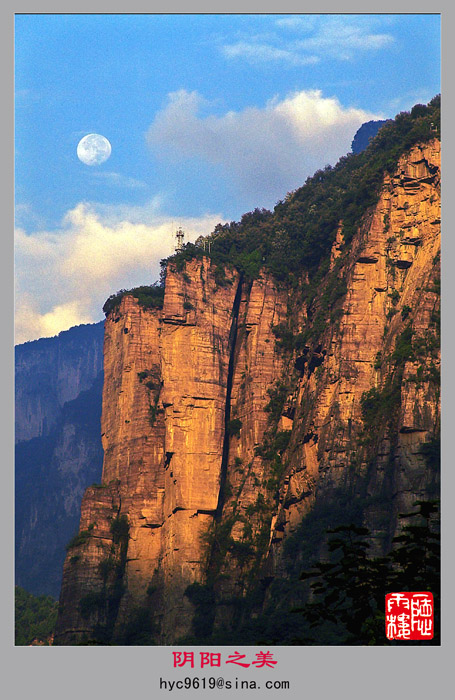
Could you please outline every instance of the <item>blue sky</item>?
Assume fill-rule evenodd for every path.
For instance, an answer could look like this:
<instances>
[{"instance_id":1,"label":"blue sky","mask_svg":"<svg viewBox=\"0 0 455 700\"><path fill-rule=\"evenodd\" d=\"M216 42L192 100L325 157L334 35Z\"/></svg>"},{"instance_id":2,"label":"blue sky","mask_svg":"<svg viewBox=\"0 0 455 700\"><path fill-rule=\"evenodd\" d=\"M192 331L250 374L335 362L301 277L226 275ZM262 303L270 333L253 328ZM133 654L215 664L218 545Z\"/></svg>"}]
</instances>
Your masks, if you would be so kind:
<instances>
[{"instance_id":1,"label":"blue sky","mask_svg":"<svg viewBox=\"0 0 455 700\"><path fill-rule=\"evenodd\" d=\"M15 26L16 232L16 342L54 334L77 323L101 320L104 299L116 290L156 281L160 259L172 252L174 228L182 224L189 241L212 230L216 222L236 219L256 206L270 208L315 171L348 152L356 130L367 119L392 117L419 102L427 103L440 89L439 15L16 15ZM75 149L82 136L94 132L106 136L112 145L112 156L100 166L87 166L78 160Z\"/></svg>"}]
</instances>

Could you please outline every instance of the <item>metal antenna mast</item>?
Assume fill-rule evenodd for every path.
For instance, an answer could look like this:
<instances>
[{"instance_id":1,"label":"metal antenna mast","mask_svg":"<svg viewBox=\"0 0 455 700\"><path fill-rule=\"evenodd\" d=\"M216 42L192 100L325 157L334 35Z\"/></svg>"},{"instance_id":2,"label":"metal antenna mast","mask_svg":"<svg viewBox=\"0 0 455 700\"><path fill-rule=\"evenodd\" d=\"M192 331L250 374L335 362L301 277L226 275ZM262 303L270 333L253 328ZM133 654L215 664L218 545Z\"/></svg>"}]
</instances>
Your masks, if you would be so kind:
<instances>
[{"instance_id":1,"label":"metal antenna mast","mask_svg":"<svg viewBox=\"0 0 455 700\"><path fill-rule=\"evenodd\" d=\"M175 236L177 241L175 248L175 252L179 252L183 249L184 233L181 227L179 227L176 232Z\"/></svg>"}]
</instances>

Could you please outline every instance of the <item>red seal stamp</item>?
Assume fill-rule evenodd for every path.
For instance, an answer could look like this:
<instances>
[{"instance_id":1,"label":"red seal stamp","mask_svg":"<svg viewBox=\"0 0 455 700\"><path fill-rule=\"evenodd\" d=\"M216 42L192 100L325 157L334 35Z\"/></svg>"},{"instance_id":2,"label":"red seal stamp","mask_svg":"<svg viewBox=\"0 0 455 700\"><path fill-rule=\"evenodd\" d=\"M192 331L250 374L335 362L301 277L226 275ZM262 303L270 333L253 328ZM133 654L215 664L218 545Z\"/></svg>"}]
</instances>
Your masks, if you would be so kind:
<instances>
[{"instance_id":1,"label":"red seal stamp","mask_svg":"<svg viewBox=\"0 0 455 700\"><path fill-rule=\"evenodd\" d=\"M386 637L391 640L428 640L434 637L434 605L433 594L429 592L400 592L387 594L385 598Z\"/></svg>"}]
</instances>

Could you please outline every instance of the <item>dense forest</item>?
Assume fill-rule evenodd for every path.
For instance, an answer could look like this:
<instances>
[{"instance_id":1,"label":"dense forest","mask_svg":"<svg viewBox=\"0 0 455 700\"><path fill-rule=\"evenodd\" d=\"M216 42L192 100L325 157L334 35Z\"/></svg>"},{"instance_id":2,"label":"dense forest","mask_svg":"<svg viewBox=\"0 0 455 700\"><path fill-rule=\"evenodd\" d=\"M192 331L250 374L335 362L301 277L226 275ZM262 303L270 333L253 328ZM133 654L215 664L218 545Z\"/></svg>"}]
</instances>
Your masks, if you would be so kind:
<instances>
[{"instance_id":1,"label":"dense forest","mask_svg":"<svg viewBox=\"0 0 455 700\"><path fill-rule=\"evenodd\" d=\"M29 593L19 586L15 586L15 642L16 646L38 645L47 645L51 644L57 616L58 602L49 596L35 596Z\"/></svg>"},{"instance_id":2,"label":"dense forest","mask_svg":"<svg viewBox=\"0 0 455 700\"><path fill-rule=\"evenodd\" d=\"M400 156L417 143L424 143L436 137L440 139L440 95L425 105L417 104L408 112L400 112L394 120L388 120L373 139L365 150L357 154L350 153L340 158L335 166L327 166L307 179L303 186L288 194L276 204L274 210L256 209L243 215L239 222L217 225L212 233L184 246L183 250L163 260L160 283L131 290L121 290L109 298L102 309L107 313L119 304L124 294L129 291L146 307L161 307L164 299L163 289L167 264L171 262L179 270L183 270L186 261L195 258L209 257L217 267L217 280L220 285L226 284L225 268L235 268L248 279L257 277L261 268L271 272L278 281L292 289L298 287L303 270L308 272L308 283L303 292L307 301L311 301L320 282L328 270L329 253L335 238L341 211L343 215L344 248L347 249L366 211L377 202L384 175L393 172Z\"/></svg>"}]
</instances>

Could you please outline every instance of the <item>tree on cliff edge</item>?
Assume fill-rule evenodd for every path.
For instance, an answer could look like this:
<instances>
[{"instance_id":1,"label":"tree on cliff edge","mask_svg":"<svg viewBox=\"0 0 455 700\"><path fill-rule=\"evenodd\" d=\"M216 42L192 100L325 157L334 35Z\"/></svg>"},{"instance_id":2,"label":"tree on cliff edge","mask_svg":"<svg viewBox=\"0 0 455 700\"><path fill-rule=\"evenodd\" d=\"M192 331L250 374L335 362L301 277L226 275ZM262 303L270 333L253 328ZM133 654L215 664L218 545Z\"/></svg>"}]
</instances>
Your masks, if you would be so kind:
<instances>
[{"instance_id":1,"label":"tree on cliff edge","mask_svg":"<svg viewBox=\"0 0 455 700\"><path fill-rule=\"evenodd\" d=\"M328 541L329 561L321 561L313 565L312 570L301 574L300 579L311 581L310 601L300 611L313 629L315 644L330 643L321 640L321 633L332 638L331 643L349 645L369 645L400 644L405 642L388 641L385 636L385 594L393 592L403 592L428 591L433 593L435 606L435 628L434 639L422 643L440 645L440 536L436 529L435 519L438 509L437 501L417 501L418 511L398 516L403 519L412 519L412 523L404 526L402 534L392 540L395 546L387 556L373 559L367 557L369 530L352 525L341 526L327 532L333 535Z\"/></svg>"}]
</instances>

